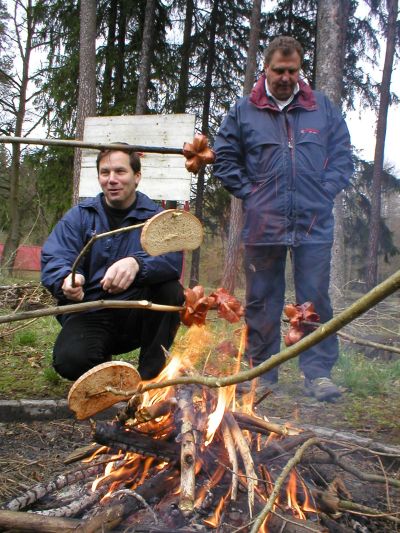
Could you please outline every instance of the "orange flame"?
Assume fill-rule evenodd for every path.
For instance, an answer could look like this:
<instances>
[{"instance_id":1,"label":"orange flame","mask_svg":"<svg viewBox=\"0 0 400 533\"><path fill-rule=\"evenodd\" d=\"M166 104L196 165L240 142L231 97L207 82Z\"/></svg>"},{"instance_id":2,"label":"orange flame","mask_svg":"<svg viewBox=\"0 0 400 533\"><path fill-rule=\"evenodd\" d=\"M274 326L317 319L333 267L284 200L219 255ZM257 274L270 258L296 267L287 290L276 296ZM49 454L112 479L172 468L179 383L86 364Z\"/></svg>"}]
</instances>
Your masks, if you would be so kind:
<instances>
[{"instance_id":1,"label":"orange flame","mask_svg":"<svg viewBox=\"0 0 400 533\"><path fill-rule=\"evenodd\" d=\"M230 386L218 389L218 398L217 405L214 411L209 415L207 425L206 435L205 442L205 446L208 446L212 441L219 426L221 422L226 408L231 402L234 394L235 386Z\"/></svg>"},{"instance_id":2,"label":"orange flame","mask_svg":"<svg viewBox=\"0 0 400 533\"><path fill-rule=\"evenodd\" d=\"M231 489L229 489L226 495L222 497L221 498L212 516L208 518L203 520L203 522L213 528L217 528L219 524L223 508L226 501L230 495L231 491Z\"/></svg>"},{"instance_id":3,"label":"orange flame","mask_svg":"<svg viewBox=\"0 0 400 533\"><path fill-rule=\"evenodd\" d=\"M289 508L291 508L294 513L294 515L305 521L306 517L301 508L297 500L297 476L293 470L290 475L289 480L287 487L287 500Z\"/></svg>"}]
</instances>

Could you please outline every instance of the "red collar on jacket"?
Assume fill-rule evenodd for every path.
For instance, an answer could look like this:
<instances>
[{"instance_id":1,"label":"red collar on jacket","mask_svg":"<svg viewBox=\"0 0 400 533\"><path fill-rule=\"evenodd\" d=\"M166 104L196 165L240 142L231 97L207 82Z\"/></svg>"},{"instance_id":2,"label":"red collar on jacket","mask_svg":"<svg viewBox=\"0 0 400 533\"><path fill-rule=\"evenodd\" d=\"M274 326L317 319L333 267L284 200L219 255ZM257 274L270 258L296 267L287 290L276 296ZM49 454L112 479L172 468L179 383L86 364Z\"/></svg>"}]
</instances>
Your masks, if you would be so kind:
<instances>
[{"instance_id":1,"label":"red collar on jacket","mask_svg":"<svg viewBox=\"0 0 400 533\"><path fill-rule=\"evenodd\" d=\"M249 99L255 106L261 109L267 108L275 111L279 111L279 109L271 98L270 99L266 93L265 84L265 74L262 74L252 90ZM317 103L313 92L309 85L302 80L299 80L299 91L295 96L294 100L289 105L289 107L299 106L310 111L317 109Z\"/></svg>"}]
</instances>

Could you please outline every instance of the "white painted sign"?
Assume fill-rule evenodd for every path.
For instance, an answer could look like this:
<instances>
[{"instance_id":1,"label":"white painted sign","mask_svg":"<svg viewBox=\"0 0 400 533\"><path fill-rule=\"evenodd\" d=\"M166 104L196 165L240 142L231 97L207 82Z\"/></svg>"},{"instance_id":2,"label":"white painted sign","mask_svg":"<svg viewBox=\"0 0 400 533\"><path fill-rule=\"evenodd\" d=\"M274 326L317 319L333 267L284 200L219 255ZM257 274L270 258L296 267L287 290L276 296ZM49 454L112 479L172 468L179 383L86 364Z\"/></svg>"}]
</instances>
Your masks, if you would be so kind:
<instances>
[{"instance_id":1,"label":"white painted sign","mask_svg":"<svg viewBox=\"0 0 400 533\"><path fill-rule=\"evenodd\" d=\"M98 117L89 117L85 119L84 142L100 143L125 142L134 145L179 148L183 147L184 142L192 142L194 134L195 115L185 114L172 114L168 115L145 115ZM142 177L138 189L154 200L167 200L186 201L190 200L191 174L185 169L185 158L181 155L172 155L145 153L141 159ZM82 154L82 159L79 194L80 198L96 196L100 190L97 178L96 161L98 150L83 149Z\"/></svg>"}]
</instances>

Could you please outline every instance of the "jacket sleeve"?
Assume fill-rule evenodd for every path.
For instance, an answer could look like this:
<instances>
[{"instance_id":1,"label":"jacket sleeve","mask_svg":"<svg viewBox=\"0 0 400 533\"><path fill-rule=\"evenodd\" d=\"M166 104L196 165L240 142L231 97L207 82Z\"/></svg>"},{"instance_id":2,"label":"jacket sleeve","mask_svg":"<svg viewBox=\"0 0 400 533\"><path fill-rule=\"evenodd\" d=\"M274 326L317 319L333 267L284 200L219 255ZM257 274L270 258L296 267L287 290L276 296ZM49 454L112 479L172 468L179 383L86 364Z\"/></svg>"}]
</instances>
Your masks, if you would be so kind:
<instances>
[{"instance_id":1,"label":"jacket sleeve","mask_svg":"<svg viewBox=\"0 0 400 533\"><path fill-rule=\"evenodd\" d=\"M221 180L224 186L231 194L242 200L252 192L252 186L247 175L244 163L245 159L241 138L237 103L229 112L223 121L215 140L214 147L216 154L216 160L214 164L214 173L217 178Z\"/></svg>"},{"instance_id":2,"label":"jacket sleeve","mask_svg":"<svg viewBox=\"0 0 400 533\"><path fill-rule=\"evenodd\" d=\"M325 188L333 199L342 190L347 187L354 170L351 150L350 137L348 129L344 119L339 110L330 103L330 128L328 140L327 158L325 166L324 177Z\"/></svg>"},{"instance_id":3,"label":"jacket sleeve","mask_svg":"<svg viewBox=\"0 0 400 533\"><path fill-rule=\"evenodd\" d=\"M139 272L135 279L135 284L140 285L151 285L168 281L179 279L181 275L183 262L183 256L182 252L175 252L157 256L150 256L142 250L134 253L132 257L136 258L140 266Z\"/></svg>"},{"instance_id":4,"label":"jacket sleeve","mask_svg":"<svg viewBox=\"0 0 400 533\"><path fill-rule=\"evenodd\" d=\"M79 208L75 207L70 210L56 225L43 246L41 257L41 280L44 286L59 300L65 300L61 287L66 276L71 273L73 264L83 247L85 243L83 242ZM84 274L78 265L77 273Z\"/></svg>"}]
</instances>

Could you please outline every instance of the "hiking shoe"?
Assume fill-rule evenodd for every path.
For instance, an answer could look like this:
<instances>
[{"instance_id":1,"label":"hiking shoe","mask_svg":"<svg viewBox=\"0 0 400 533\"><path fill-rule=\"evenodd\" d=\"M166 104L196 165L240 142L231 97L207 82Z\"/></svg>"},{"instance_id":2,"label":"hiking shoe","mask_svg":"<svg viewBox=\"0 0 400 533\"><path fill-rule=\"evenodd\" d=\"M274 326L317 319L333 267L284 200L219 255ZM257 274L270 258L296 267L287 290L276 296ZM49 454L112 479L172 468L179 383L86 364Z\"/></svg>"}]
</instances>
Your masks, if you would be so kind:
<instances>
[{"instance_id":1,"label":"hiking shoe","mask_svg":"<svg viewBox=\"0 0 400 533\"><path fill-rule=\"evenodd\" d=\"M305 378L305 390L306 394L310 396L314 396L318 401L333 401L337 398L341 396L341 393L336 385L332 381L329 377L320 377L312 380Z\"/></svg>"}]
</instances>

